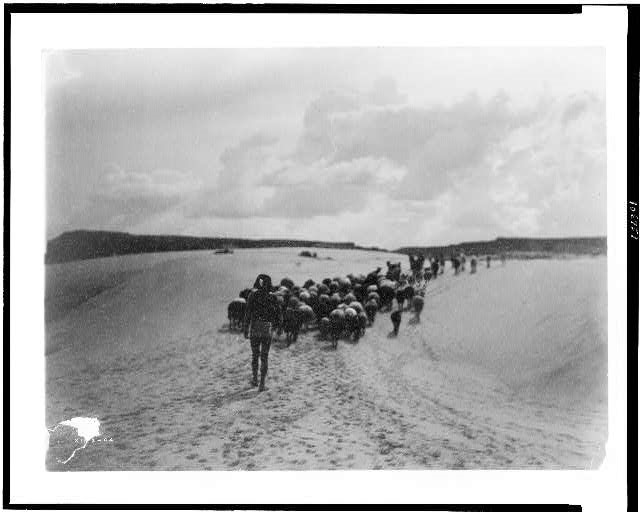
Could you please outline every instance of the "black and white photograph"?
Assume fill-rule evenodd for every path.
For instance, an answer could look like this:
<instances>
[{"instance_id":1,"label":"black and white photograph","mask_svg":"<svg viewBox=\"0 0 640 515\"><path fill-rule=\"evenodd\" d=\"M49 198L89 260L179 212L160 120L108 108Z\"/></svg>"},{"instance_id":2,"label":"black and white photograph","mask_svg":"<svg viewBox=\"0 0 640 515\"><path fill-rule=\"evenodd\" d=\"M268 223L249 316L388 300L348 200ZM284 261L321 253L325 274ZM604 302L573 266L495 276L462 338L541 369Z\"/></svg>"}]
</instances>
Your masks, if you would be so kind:
<instances>
[{"instance_id":1,"label":"black and white photograph","mask_svg":"<svg viewBox=\"0 0 640 515\"><path fill-rule=\"evenodd\" d=\"M601 44L434 44L363 44L338 37L332 45L276 44L177 45L168 37L165 46L54 45L40 49L42 118L42 195L31 199L44 214L40 275L44 292L29 297L43 315L42 342L22 341L43 358L43 405L29 408L44 414L42 469L56 481L73 481L74 472L214 472L477 471L582 471L597 474L611 456L611 387L610 328L611 274L611 160L611 112L608 74L617 61Z\"/></svg>"},{"instance_id":2,"label":"black and white photograph","mask_svg":"<svg viewBox=\"0 0 640 515\"><path fill-rule=\"evenodd\" d=\"M46 256L46 415L51 434L47 463L49 470L165 470L598 468L607 438L606 148L603 53L600 49L334 48L330 49L231 49L64 51L46 54L47 251Z\"/></svg>"}]
</instances>

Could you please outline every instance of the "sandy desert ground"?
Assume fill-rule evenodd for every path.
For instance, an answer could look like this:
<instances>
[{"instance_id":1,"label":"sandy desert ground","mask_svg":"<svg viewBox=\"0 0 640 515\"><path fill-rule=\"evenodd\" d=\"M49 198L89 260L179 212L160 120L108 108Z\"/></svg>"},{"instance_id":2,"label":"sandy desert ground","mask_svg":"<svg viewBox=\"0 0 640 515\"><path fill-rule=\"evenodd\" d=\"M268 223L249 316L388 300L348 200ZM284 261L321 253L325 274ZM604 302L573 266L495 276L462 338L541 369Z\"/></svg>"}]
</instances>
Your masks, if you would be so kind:
<instances>
[{"instance_id":1,"label":"sandy desert ground","mask_svg":"<svg viewBox=\"0 0 640 515\"><path fill-rule=\"evenodd\" d=\"M76 416L98 417L102 435L64 465L58 461L69 454L69 438L52 436L46 462L50 470L409 469L540 469L597 468L604 458L607 435L607 334L606 257L496 262L487 270L482 261L477 274L454 276L448 266L445 274L429 284L421 322L413 325L405 314L398 338L388 338L391 327L388 314L381 314L359 343L340 342L337 351L310 332L289 348L276 341L271 350L267 392L250 388L250 348L247 340L226 328L226 305L262 271L277 280L286 275L297 281L369 271L397 256L373 252L318 249L319 256L332 256L333 261L298 258L299 249L238 250L232 255L216 255L211 251L129 256L47 266L46 321L46 422L49 427ZM408 268L407 256L398 256Z\"/></svg>"}]
</instances>

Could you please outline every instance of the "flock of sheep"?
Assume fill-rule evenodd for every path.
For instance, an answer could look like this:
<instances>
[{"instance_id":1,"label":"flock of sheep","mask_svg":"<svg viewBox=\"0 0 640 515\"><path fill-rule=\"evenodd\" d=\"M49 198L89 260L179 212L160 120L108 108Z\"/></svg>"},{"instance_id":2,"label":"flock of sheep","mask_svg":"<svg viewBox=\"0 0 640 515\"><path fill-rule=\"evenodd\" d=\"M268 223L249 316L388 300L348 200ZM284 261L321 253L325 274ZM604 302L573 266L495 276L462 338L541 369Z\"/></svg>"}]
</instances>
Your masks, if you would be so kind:
<instances>
[{"instance_id":1,"label":"flock of sheep","mask_svg":"<svg viewBox=\"0 0 640 515\"><path fill-rule=\"evenodd\" d=\"M280 321L274 328L278 335L285 334L287 344L295 342L300 331L317 328L322 339L330 339L336 348L339 339L345 337L357 341L365 334L366 328L373 323L379 311L390 310L395 298L400 310L413 309L418 320L424 304L426 281L416 281L414 275L401 274L401 264L387 262L388 269L385 274L379 268L366 275L349 274L343 277L326 278L318 283L311 279L307 280L301 287L288 278L283 278L278 286L274 286L272 293L277 300L280 307ZM228 305L228 316L231 329L242 329L247 300L252 290L248 288L241 291L239 296Z\"/></svg>"},{"instance_id":2,"label":"flock of sheep","mask_svg":"<svg viewBox=\"0 0 640 515\"><path fill-rule=\"evenodd\" d=\"M423 270L424 257L420 256L410 256L411 273L402 273L400 262L392 263L388 261L386 274L379 268L367 274L349 274L343 277L325 278L319 283L309 278L301 287L289 278L283 278L278 285L271 288L280 308L279 321L274 328L278 337L284 333L288 344L295 342L301 330L318 329L322 339L330 339L335 349L339 339L344 337L358 341L365 333L367 327L373 324L378 312L411 309L418 322L424 305L424 298L427 283L444 272L444 259L431 259L429 265ZM252 289L248 288L241 291L238 297L227 306L230 329L242 330L247 302ZM450 257L455 276L465 269L466 257L461 253ZM475 274L478 259L473 255L470 260L470 272ZM491 258L487 255L486 261L489 268ZM505 258L501 256L503 264Z\"/></svg>"}]
</instances>

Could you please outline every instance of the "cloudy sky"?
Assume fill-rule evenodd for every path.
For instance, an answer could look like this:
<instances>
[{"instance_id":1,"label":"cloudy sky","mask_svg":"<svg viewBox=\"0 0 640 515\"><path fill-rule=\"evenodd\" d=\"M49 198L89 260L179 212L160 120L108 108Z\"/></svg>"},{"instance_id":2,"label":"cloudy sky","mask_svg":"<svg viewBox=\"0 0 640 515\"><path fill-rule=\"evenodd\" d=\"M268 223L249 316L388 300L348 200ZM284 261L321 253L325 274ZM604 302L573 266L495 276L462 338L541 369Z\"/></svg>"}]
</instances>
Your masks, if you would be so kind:
<instances>
[{"instance_id":1,"label":"cloudy sky","mask_svg":"<svg viewBox=\"0 0 640 515\"><path fill-rule=\"evenodd\" d=\"M441 244L503 236L581 236L606 234L606 168L605 51L597 48L510 48L335 48L319 49L69 51L46 54L47 238L75 229L107 229L141 233L255 237L285 237L348 241L391 248L415 244Z\"/></svg>"}]
</instances>

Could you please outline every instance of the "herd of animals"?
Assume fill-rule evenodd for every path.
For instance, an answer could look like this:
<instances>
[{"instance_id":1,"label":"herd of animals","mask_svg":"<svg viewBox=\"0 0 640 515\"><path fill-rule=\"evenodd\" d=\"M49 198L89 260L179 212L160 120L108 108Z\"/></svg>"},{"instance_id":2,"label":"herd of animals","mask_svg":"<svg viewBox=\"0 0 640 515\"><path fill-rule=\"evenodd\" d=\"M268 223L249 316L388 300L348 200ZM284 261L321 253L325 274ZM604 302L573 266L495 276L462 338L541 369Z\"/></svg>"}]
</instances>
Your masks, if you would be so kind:
<instances>
[{"instance_id":1,"label":"herd of animals","mask_svg":"<svg viewBox=\"0 0 640 515\"><path fill-rule=\"evenodd\" d=\"M342 337L357 341L365 334L367 327L373 324L378 313L395 310L395 320L404 309L412 310L418 322L423 308L427 283L444 272L444 260L442 256L430 259L429 265L424 268L425 256L409 256L411 273L402 273L400 262L387 262L386 274L380 267L367 274L348 274L342 277L325 278L319 283L310 278L301 285L296 285L292 279L286 277L272 287L272 292L280 308L279 322L273 327L279 338L284 333L288 345L296 341L300 332L317 329L321 339L330 340L335 348ZM252 292L252 288L245 288L228 306L229 330L242 330L247 302ZM466 257L461 253L451 256L450 260L455 275L465 270ZM470 260L470 273L476 273L478 260L474 255ZM490 268L491 257L487 255L486 262ZM394 320L394 328L397 334L397 325ZM503 264L505 258L501 256Z\"/></svg>"}]
</instances>

